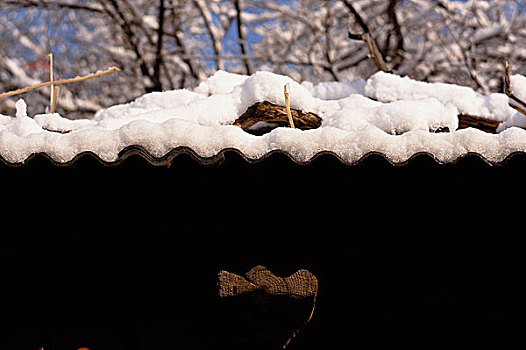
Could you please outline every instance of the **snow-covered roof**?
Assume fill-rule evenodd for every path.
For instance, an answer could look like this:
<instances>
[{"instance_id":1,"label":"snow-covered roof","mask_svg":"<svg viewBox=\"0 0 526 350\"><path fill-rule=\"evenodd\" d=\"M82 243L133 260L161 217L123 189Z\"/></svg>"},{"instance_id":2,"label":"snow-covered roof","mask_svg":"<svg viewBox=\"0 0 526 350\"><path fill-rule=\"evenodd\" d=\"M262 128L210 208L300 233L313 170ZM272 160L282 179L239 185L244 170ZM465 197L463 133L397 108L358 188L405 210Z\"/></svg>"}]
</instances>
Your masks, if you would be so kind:
<instances>
[{"instance_id":1,"label":"snow-covered roof","mask_svg":"<svg viewBox=\"0 0 526 350\"><path fill-rule=\"evenodd\" d=\"M39 114L29 118L25 102L21 99L16 103L17 111L15 117L0 115L0 157L6 163L22 163L34 154L43 153L57 163L67 163L83 152L90 152L106 162L117 162L125 149L135 148L147 153L153 158L163 158L175 149L191 150L198 157L211 158L226 150L235 150L250 160L262 159L271 152L279 151L286 153L297 162L308 162L319 153L332 153L345 163L355 163L369 153L382 154L393 163L403 163L416 154L429 153L439 162L448 163L468 154L476 153L493 163L501 162L510 154L526 151L526 130L516 126L526 126L526 117L509 106L507 95L498 93L483 96L470 88L450 84L421 82L379 71L366 81L362 79L353 82L299 83L289 77L263 71L247 76L219 71L192 90L185 89L145 94L129 104L113 106L98 112L93 119L71 120L56 114ZM284 106L283 86L287 84L291 87L291 107L318 115L323 121L318 129L304 130L281 127L261 136L252 135L231 124L253 104L264 101ZM472 128L458 129L460 113L480 116L501 122L496 135ZM510 78L516 96L526 96L526 78L515 74ZM449 132L434 132L448 128Z\"/></svg>"}]
</instances>

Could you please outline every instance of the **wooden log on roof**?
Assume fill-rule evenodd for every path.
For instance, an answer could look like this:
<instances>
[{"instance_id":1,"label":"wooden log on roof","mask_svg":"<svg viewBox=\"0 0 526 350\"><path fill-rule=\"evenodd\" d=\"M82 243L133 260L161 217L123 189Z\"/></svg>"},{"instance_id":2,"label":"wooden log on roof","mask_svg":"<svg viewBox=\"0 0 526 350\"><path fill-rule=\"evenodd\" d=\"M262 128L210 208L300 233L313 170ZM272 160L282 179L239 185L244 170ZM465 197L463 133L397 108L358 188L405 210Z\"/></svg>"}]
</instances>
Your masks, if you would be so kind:
<instances>
[{"instance_id":1,"label":"wooden log on roof","mask_svg":"<svg viewBox=\"0 0 526 350\"><path fill-rule=\"evenodd\" d=\"M289 123L286 108L266 101L262 102L258 102L248 108L246 112L237 119L233 124L240 127L247 132L258 136L265 134L278 127L289 127ZM500 122L486 118L468 114L462 113L458 115L459 123L458 129L462 129L472 127L490 133L495 133ZM306 113L297 109L291 109L291 111L296 128L304 130L317 128L321 126L321 118L313 113ZM449 128L441 128L432 132L450 132Z\"/></svg>"},{"instance_id":2,"label":"wooden log on roof","mask_svg":"<svg viewBox=\"0 0 526 350\"><path fill-rule=\"evenodd\" d=\"M246 112L237 119L233 124L240 127L247 132L258 136L269 132L278 127L289 127L290 125L286 109L286 107L277 105L266 101L262 102L258 102L248 108ZM304 130L317 128L321 126L321 118L315 114L310 112L306 113L300 110L291 108L291 112L295 127Z\"/></svg>"},{"instance_id":3,"label":"wooden log on roof","mask_svg":"<svg viewBox=\"0 0 526 350\"><path fill-rule=\"evenodd\" d=\"M458 129L462 129L466 128L471 127L490 133L496 133L497 128L500 123L501 122L497 121L478 116L471 115L462 113L458 115L459 123Z\"/></svg>"}]
</instances>

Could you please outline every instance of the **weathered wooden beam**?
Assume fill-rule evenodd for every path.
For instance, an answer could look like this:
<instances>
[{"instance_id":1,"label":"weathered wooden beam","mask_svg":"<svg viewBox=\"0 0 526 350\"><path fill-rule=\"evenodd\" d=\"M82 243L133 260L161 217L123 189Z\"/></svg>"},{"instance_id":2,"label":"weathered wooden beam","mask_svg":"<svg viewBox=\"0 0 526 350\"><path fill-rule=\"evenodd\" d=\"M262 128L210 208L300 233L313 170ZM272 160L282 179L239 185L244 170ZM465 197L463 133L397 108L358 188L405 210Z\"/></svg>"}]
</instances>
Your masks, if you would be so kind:
<instances>
[{"instance_id":1,"label":"weathered wooden beam","mask_svg":"<svg viewBox=\"0 0 526 350\"><path fill-rule=\"evenodd\" d=\"M248 108L246 112L237 119L233 124L240 127L247 132L256 135L263 135L278 127L289 127L290 125L286 107L277 105L266 101L262 102L258 102ZM291 112L295 127L304 130L317 128L321 126L321 118L313 113L306 113L300 110L291 108Z\"/></svg>"},{"instance_id":2,"label":"weathered wooden beam","mask_svg":"<svg viewBox=\"0 0 526 350\"><path fill-rule=\"evenodd\" d=\"M485 132L492 133L496 133L496 130L500 122L482 117L462 113L458 115L459 123L458 129L462 129L470 127L476 128Z\"/></svg>"}]
</instances>

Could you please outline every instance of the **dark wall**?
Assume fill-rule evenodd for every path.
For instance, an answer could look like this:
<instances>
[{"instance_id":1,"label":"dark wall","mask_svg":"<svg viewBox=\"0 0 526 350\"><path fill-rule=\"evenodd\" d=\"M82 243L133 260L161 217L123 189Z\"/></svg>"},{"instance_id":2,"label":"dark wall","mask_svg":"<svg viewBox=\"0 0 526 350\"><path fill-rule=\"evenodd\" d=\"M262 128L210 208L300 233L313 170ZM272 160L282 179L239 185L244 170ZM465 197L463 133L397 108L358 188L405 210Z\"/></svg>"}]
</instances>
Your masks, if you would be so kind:
<instances>
[{"instance_id":1,"label":"dark wall","mask_svg":"<svg viewBox=\"0 0 526 350\"><path fill-rule=\"evenodd\" d=\"M286 276L303 267L317 275L320 287L314 318L289 348L416 349L442 348L515 349L519 341L524 348L524 290L522 286L525 265L523 219L526 175L526 158L519 154L503 165L491 167L476 156L469 156L452 165L439 165L426 155L418 156L403 166L394 166L381 157L372 155L353 167L344 165L330 155L320 156L309 165L299 165L278 153L259 163L248 163L235 152L226 152L222 164L203 165L184 153L174 159L170 167L154 167L139 156L132 156L118 166L104 166L90 156L83 157L70 167L57 167L44 157L36 157L20 168L0 165L0 194L2 226L0 237L0 274L3 296L0 300L0 340L13 349L73 350L85 345L93 350L184 348L234 348L235 339L223 339L218 334L228 326L228 315L218 314L216 275L222 269L241 274L260 263L278 275Z\"/></svg>"}]
</instances>

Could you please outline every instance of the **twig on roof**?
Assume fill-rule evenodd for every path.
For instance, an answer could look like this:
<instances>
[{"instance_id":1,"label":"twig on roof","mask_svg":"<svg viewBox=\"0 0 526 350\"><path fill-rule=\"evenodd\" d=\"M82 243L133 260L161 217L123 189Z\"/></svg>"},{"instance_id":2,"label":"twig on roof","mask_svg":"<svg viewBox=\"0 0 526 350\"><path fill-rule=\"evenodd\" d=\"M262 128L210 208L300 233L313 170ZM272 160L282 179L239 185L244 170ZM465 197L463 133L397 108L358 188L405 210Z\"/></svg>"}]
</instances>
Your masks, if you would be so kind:
<instances>
[{"instance_id":1,"label":"twig on roof","mask_svg":"<svg viewBox=\"0 0 526 350\"><path fill-rule=\"evenodd\" d=\"M53 101L50 108L50 112L51 114L55 113L56 106L57 106L60 89L60 86L53 86Z\"/></svg>"},{"instance_id":2,"label":"twig on roof","mask_svg":"<svg viewBox=\"0 0 526 350\"><path fill-rule=\"evenodd\" d=\"M53 82L54 80L54 70L53 57L53 53L51 53L47 56L49 56L50 64L50 82ZM52 114L51 109L54 103L54 96L55 88L54 84L51 85L50 98L50 111Z\"/></svg>"},{"instance_id":3,"label":"twig on roof","mask_svg":"<svg viewBox=\"0 0 526 350\"><path fill-rule=\"evenodd\" d=\"M106 74L116 71L119 71L119 68L113 67L104 71L100 71L86 76L80 77L71 78L45 82L28 87L0 94L0 98L11 96L24 93L29 91L43 87L53 85L58 85L65 84L82 81L99 77Z\"/></svg>"},{"instance_id":4,"label":"twig on roof","mask_svg":"<svg viewBox=\"0 0 526 350\"><path fill-rule=\"evenodd\" d=\"M288 86L286 84L284 87L284 93L286 108L287 114L289 121L290 126L291 128L295 128L295 127L292 116L290 106L290 101L289 96L290 92L290 88L286 87Z\"/></svg>"}]
</instances>

